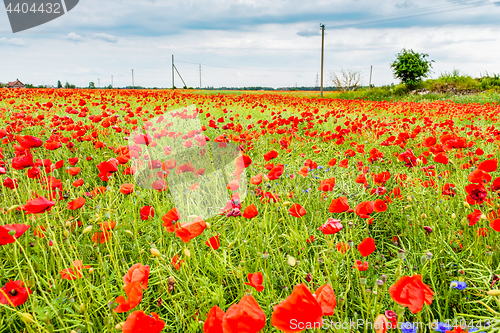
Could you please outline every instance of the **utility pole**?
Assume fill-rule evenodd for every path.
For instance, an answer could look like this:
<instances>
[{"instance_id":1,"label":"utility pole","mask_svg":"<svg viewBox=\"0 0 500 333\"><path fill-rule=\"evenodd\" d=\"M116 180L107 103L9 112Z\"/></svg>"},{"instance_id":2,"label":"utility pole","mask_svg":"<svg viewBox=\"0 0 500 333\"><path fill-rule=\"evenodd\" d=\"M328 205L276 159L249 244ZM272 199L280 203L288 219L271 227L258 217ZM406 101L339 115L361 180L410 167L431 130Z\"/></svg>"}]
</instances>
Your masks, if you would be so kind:
<instances>
[{"instance_id":1,"label":"utility pole","mask_svg":"<svg viewBox=\"0 0 500 333\"><path fill-rule=\"evenodd\" d=\"M134 90L135 88L134 81L134 77L133 70L132 68L132 86Z\"/></svg>"},{"instance_id":2,"label":"utility pole","mask_svg":"<svg viewBox=\"0 0 500 333\"><path fill-rule=\"evenodd\" d=\"M371 89L371 85L372 75L372 66L370 66L370 73L369 86L370 90Z\"/></svg>"},{"instance_id":3,"label":"utility pole","mask_svg":"<svg viewBox=\"0 0 500 333\"><path fill-rule=\"evenodd\" d=\"M111 88L113 88L113 75L111 75Z\"/></svg>"},{"instance_id":4,"label":"utility pole","mask_svg":"<svg viewBox=\"0 0 500 333\"><path fill-rule=\"evenodd\" d=\"M325 25L320 24L320 26L322 30L322 41L321 58L321 89L320 96L322 99L323 95L323 69L324 51L324 33Z\"/></svg>"},{"instance_id":5,"label":"utility pole","mask_svg":"<svg viewBox=\"0 0 500 333\"><path fill-rule=\"evenodd\" d=\"M175 89L174 80L174 55L172 55L172 89Z\"/></svg>"},{"instance_id":6,"label":"utility pole","mask_svg":"<svg viewBox=\"0 0 500 333\"><path fill-rule=\"evenodd\" d=\"M201 62L199 65L200 82L200 90L202 86L201 81Z\"/></svg>"},{"instance_id":7,"label":"utility pole","mask_svg":"<svg viewBox=\"0 0 500 333\"><path fill-rule=\"evenodd\" d=\"M98 78L98 88L100 88L100 78Z\"/></svg>"}]
</instances>

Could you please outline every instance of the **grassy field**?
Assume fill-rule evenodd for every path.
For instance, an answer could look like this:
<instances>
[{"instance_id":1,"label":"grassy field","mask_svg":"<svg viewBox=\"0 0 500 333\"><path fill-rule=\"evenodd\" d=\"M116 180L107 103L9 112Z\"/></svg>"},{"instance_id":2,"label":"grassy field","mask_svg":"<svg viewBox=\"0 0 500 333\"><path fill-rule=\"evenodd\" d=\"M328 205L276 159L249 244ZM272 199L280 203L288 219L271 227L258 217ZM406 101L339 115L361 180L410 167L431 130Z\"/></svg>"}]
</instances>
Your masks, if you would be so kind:
<instances>
[{"instance_id":1,"label":"grassy field","mask_svg":"<svg viewBox=\"0 0 500 333\"><path fill-rule=\"evenodd\" d=\"M0 332L263 332L296 331L312 326L309 331L372 332L374 322L394 325L393 332L457 332L498 330L499 304L498 298L500 221L499 202L500 179L497 168L500 138L498 125L499 104L482 102L482 95L459 103L438 100L431 102L357 100L327 93L322 100L312 93L284 92L195 92L188 90L135 90L1 89L0 94L0 259ZM216 178L210 178L210 165L221 161L216 149L227 148L225 144L243 149ZM141 187L136 176L140 169L150 174L156 185ZM222 202L215 215L207 214L208 200ZM184 196L175 194L182 182ZM209 158L202 164L200 154Z\"/></svg>"}]
</instances>

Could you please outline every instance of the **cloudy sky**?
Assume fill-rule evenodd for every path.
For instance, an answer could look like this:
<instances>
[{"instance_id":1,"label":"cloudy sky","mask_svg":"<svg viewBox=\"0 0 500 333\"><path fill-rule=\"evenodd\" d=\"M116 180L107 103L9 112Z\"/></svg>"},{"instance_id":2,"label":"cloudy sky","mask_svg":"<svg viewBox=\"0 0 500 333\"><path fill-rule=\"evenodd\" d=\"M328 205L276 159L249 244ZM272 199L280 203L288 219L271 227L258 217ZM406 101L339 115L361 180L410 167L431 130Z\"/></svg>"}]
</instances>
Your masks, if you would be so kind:
<instances>
[{"instance_id":1,"label":"cloudy sky","mask_svg":"<svg viewBox=\"0 0 500 333\"><path fill-rule=\"evenodd\" d=\"M92 81L103 86L111 85L111 75L115 87L132 86L132 68L134 72L134 85L150 87L172 87L171 61L174 54L175 63L187 86L199 87L201 66L201 86L221 87L265 86L270 87L315 86L321 63L321 24L325 24L324 85L331 86L330 75L343 69L361 71L363 83L368 84L371 66L373 66L372 84L379 85L396 83L389 66L403 47L427 54L434 61L432 78L456 69L475 78L486 72L500 74L500 0L378 0L308 0L185 0L181 1L161 0L80 0L79 4L68 13L46 24L13 34L6 11L0 9L0 83L18 79L26 83L56 85L58 79L84 88ZM175 86L182 87L182 82L176 73Z\"/></svg>"}]
</instances>

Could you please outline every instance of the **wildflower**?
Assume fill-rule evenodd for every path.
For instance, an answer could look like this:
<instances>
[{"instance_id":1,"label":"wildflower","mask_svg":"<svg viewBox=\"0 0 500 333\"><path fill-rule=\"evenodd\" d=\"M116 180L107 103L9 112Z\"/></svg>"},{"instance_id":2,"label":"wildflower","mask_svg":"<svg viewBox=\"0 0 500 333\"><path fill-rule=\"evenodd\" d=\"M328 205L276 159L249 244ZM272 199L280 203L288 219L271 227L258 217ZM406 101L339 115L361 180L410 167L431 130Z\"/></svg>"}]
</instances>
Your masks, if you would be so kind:
<instances>
[{"instance_id":1,"label":"wildflower","mask_svg":"<svg viewBox=\"0 0 500 333\"><path fill-rule=\"evenodd\" d=\"M318 228L318 230L322 231L324 235L329 234L334 234L340 231L343 227L339 220L334 219L330 217L327 222Z\"/></svg>"},{"instance_id":2,"label":"wildflower","mask_svg":"<svg viewBox=\"0 0 500 333\"><path fill-rule=\"evenodd\" d=\"M454 288L458 290L463 290L467 288L467 286L466 282L460 281L452 281L450 285L451 288Z\"/></svg>"},{"instance_id":3,"label":"wildflower","mask_svg":"<svg viewBox=\"0 0 500 333\"><path fill-rule=\"evenodd\" d=\"M336 297L334 292L330 284L325 284L317 289L315 293L315 297L322 309L323 315L330 316L334 315L334 310L337 304Z\"/></svg>"},{"instance_id":4,"label":"wildflower","mask_svg":"<svg viewBox=\"0 0 500 333\"><path fill-rule=\"evenodd\" d=\"M224 333L234 333L241 332L256 333L265 327L266 316L253 296L249 295L244 295L239 303L231 305L224 316L222 325Z\"/></svg>"},{"instance_id":5,"label":"wildflower","mask_svg":"<svg viewBox=\"0 0 500 333\"><path fill-rule=\"evenodd\" d=\"M4 287L0 288L0 304L11 305L15 307L23 304L27 301L28 297L32 292L29 287L23 287L23 282L19 280L15 281L9 280Z\"/></svg>"},{"instance_id":6,"label":"wildflower","mask_svg":"<svg viewBox=\"0 0 500 333\"><path fill-rule=\"evenodd\" d=\"M303 282L302 284L295 286L292 294L278 305L274 306L272 315L271 324L279 330L289 332L293 331L292 323L296 320L296 321L304 324L306 328L311 328L319 326L321 328L323 311L322 307L311 293L305 284Z\"/></svg>"},{"instance_id":7,"label":"wildflower","mask_svg":"<svg viewBox=\"0 0 500 333\"><path fill-rule=\"evenodd\" d=\"M417 274L412 276L403 276L393 285L389 289L389 293L394 301L399 304L409 308L412 313L416 313L422 310L424 304L431 305L434 293L428 285L423 284L421 275Z\"/></svg>"},{"instance_id":8,"label":"wildflower","mask_svg":"<svg viewBox=\"0 0 500 333\"><path fill-rule=\"evenodd\" d=\"M369 237L367 238L365 238L358 246L358 250L363 257L366 257L375 251L375 242L373 238Z\"/></svg>"},{"instance_id":9,"label":"wildflower","mask_svg":"<svg viewBox=\"0 0 500 333\"><path fill-rule=\"evenodd\" d=\"M152 312L151 315L147 315L141 310L135 311L130 314L125 322L122 327L122 333L148 332L149 333L157 333L161 332L164 328L165 324L159 317L156 313Z\"/></svg>"},{"instance_id":10,"label":"wildflower","mask_svg":"<svg viewBox=\"0 0 500 333\"><path fill-rule=\"evenodd\" d=\"M256 289L257 292L259 292L263 291L264 287L263 285L262 287L263 280L263 276L261 272L257 272L255 273L249 273L247 276L249 282L245 282L244 284L252 287Z\"/></svg>"}]
</instances>

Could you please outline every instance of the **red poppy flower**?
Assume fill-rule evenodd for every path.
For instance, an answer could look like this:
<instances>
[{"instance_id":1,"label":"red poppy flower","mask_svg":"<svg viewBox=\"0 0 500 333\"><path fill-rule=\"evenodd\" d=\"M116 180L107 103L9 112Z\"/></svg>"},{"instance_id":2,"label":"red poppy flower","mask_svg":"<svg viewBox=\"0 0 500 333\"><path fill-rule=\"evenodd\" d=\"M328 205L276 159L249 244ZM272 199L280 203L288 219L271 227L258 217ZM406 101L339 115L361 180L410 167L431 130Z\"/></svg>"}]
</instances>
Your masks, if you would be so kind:
<instances>
[{"instance_id":1,"label":"red poppy flower","mask_svg":"<svg viewBox=\"0 0 500 333\"><path fill-rule=\"evenodd\" d=\"M147 289L150 270L150 266L144 265L141 264L143 263L138 263L130 267L126 274L123 276L123 280L125 284L126 285L132 282L138 282L143 289Z\"/></svg>"},{"instance_id":2,"label":"red poppy flower","mask_svg":"<svg viewBox=\"0 0 500 333\"><path fill-rule=\"evenodd\" d=\"M366 262L359 261L361 260L356 260L355 265L354 264L353 268L357 268L360 271L366 271L369 267L369 263L365 261Z\"/></svg>"},{"instance_id":3,"label":"red poppy flower","mask_svg":"<svg viewBox=\"0 0 500 333\"><path fill-rule=\"evenodd\" d=\"M70 158L68 159L68 163L73 166L77 164L76 163L80 160L79 159L78 157L73 157L75 158Z\"/></svg>"},{"instance_id":4,"label":"red poppy flower","mask_svg":"<svg viewBox=\"0 0 500 333\"><path fill-rule=\"evenodd\" d=\"M73 267L67 268L60 271L61 277L61 279L65 279L70 280L80 279L83 275L82 274L82 269L85 268L90 268L92 267L88 265L84 266L81 260L76 260L74 261L73 262Z\"/></svg>"},{"instance_id":5,"label":"red poppy flower","mask_svg":"<svg viewBox=\"0 0 500 333\"><path fill-rule=\"evenodd\" d=\"M339 167L346 168L348 167L348 161L349 163L348 159L344 159L339 162Z\"/></svg>"},{"instance_id":6,"label":"red poppy flower","mask_svg":"<svg viewBox=\"0 0 500 333\"><path fill-rule=\"evenodd\" d=\"M309 171L307 170L310 170L306 167L301 168L298 172L298 174L299 174L304 177L307 177Z\"/></svg>"},{"instance_id":7,"label":"red poppy flower","mask_svg":"<svg viewBox=\"0 0 500 333\"><path fill-rule=\"evenodd\" d=\"M123 183L120 189L120 192L123 194L127 195L133 192L134 191L134 187L133 184L129 183L125 183L124 185Z\"/></svg>"},{"instance_id":8,"label":"red poppy flower","mask_svg":"<svg viewBox=\"0 0 500 333\"><path fill-rule=\"evenodd\" d=\"M377 212L385 212L387 209L387 205L384 200L378 199L374 201L374 211Z\"/></svg>"},{"instance_id":9,"label":"red poppy flower","mask_svg":"<svg viewBox=\"0 0 500 333\"><path fill-rule=\"evenodd\" d=\"M53 205L54 207L55 203L56 202L47 200L48 199L42 196L38 198L31 200L26 203L26 205L22 206L22 209L28 213L26 214L37 214L45 212L50 210Z\"/></svg>"},{"instance_id":10,"label":"red poppy flower","mask_svg":"<svg viewBox=\"0 0 500 333\"><path fill-rule=\"evenodd\" d=\"M14 157L11 164L12 166L15 170L21 170L25 168L34 166L33 157L31 154L30 155L26 155L17 157Z\"/></svg>"},{"instance_id":11,"label":"red poppy flower","mask_svg":"<svg viewBox=\"0 0 500 333\"><path fill-rule=\"evenodd\" d=\"M472 213L468 214L467 219L468 217L469 222L469 226L472 226L476 224L479 220L482 214L482 213L479 209L475 209Z\"/></svg>"},{"instance_id":12,"label":"red poppy flower","mask_svg":"<svg viewBox=\"0 0 500 333\"><path fill-rule=\"evenodd\" d=\"M176 270L180 270L182 263L185 263L184 259L179 261L179 255L177 254L175 254L171 261L171 263L174 267Z\"/></svg>"},{"instance_id":13,"label":"red poppy flower","mask_svg":"<svg viewBox=\"0 0 500 333\"><path fill-rule=\"evenodd\" d=\"M16 239L20 237L26 230L30 228L30 226L29 225L21 224L9 224L1 226L0 227L0 245L4 245L14 243ZM11 235L12 231L14 231L14 235Z\"/></svg>"},{"instance_id":14,"label":"red poppy flower","mask_svg":"<svg viewBox=\"0 0 500 333\"><path fill-rule=\"evenodd\" d=\"M495 157L494 159L492 159L484 161L478 165L478 169L479 169L486 172L493 172L497 170L498 165L498 161Z\"/></svg>"},{"instance_id":15,"label":"red poppy flower","mask_svg":"<svg viewBox=\"0 0 500 333\"><path fill-rule=\"evenodd\" d=\"M371 214L374 210L374 203L370 201L364 201L357 205L355 209L356 214L362 218L367 218L371 217L368 215Z\"/></svg>"},{"instance_id":16,"label":"red poppy flower","mask_svg":"<svg viewBox=\"0 0 500 333\"><path fill-rule=\"evenodd\" d=\"M3 183L3 186L8 188L12 190L18 187L18 180L16 179L12 179L9 177L5 179Z\"/></svg>"},{"instance_id":17,"label":"red poppy flower","mask_svg":"<svg viewBox=\"0 0 500 333\"><path fill-rule=\"evenodd\" d=\"M251 184L258 185L262 182L263 178L263 174L261 173L257 174L256 176L252 177L251 176L250 182Z\"/></svg>"},{"instance_id":18,"label":"red poppy flower","mask_svg":"<svg viewBox=\"0 0 500 333\"><path fill-rule=\"evenodd\" d=\"M32 292L29 288L23 286L23 282L19 280L15 281L9 280L4 287L0 289L0 304L11 305L15 307L23 304L27 301L28 297Z\"/></svg>"},{"instance_id":19,"label":"red poppy flower","mask_svg":"<svg viewBox=\"0 0 500 333\"><path fill-rule=\"evenodd\" d=\"M321 306L303 282L302 284L295 286L291 295L279 304L274 306L272 315L271 324L279 330L286 332L300 332L307 328L321 328L323 311Z\"/></svg>"},{"instance_id":20,"label":"red poppy flower","mask_svg":"<svg viewBox=\"0 0 500 333\"><path fill-rule=\"evenodd\" d=\"M325 284L317 289L315 293L315 297L318 302L321 306L323 313L323 315L330 316L334 315L334 310L337 304L336 297L334 292L330 284Z\"/></svg>"},{"instance_id":21,"label":"red poppy flower","mask_svg":"<svg viewBox=\"0 0 500 333\"><path fill-rule=\"evenodd\" d=\"M487 196L487 192L483 185L475 184L470 184L466 186L465 185L465 189L468 195L467 195L466 200L470 205L480 204L485 200Z\"/></svg>"},{"instance_id":22,"label":"red poppy flower","mask_svg":"<svg viewBox=\"0 0 500 333\"><path fill-rule=\"evenodd\" d=\"M331 177L333 178L331 178L324 180L321 181L319 186L318 189L320 191L333 191L335 184L335 178Z\"/></svg>"},{"instance_id":23,"label":"red poppy flower","mask_svg":"<svg viewBox=\"0 0 500 333\"><path fill-rule=\"evenodd\" d=\"M190 222L184 224L176 223L175 230L176 236L180 238L183 242L187 243L192 239L202 234L207 226L206 222L200 217L197 218Z\"/></svg>"},{"instance_id":24,"label":"red poppy flower","mask_svg":"<svg viewBox=\"0 0 500 333\"><path fill-rule=\"evenodd\" d=\"M431 305L434 293L429 286L423 283L421 275L417 274L412 276L403 276L393 285L389 289L389 293L394 301L403 306L408 307L411 312L415 314L421 311L424 304Z\"/></svg>"},{"instance_id":25,"label":"red poppy flower","mask_svg":"<svg viewBox=\"0 0 500 333\"><path fill-rule=\"evenodd\" d=\"M256 289L257 292L259 292L263 291L264 287L263 285L262 287L263 280L263 276L261 272L257 272L255 273L249 273L247 276L249 282L245 282L244 284L252 287Z\"/></svg>"},{"instance_id":26,"label":"red poppy flower","mask_svg":"<svg viewBox=\"0 0 500 333\"><path fill-rule=\"evenodd\" d=\"M105 221L107 222L100 223L100 227L103 232L114 229L115 225L116 227L116 222L114 221Z\"/></svg>"},{"instance_id":27,"label":"red poppy flower","mask_svg":"<svg viewBox=\"0 0 500 333\"><path fill-rule=\"evenodd\" d=\"M122 327L122 333L160 333L164 329L165 325L164 321L162 321L156 313L152 312L151 315L147 315L141 310L130 313Z\"/></svg>"},{"instance_id":28,"label":"red poppy flower","mask_svg":"<svg viewBox=\"0 0 500 333\"><path fill-rule=\"evenodd\" d=\"M116 158L112 158L107 161L99 163L97 167L100 171L98 175L99 178L104 181L108 181L109 179L108 177L113 173L117 171L118 171L118 166L119 162Z\"/></svg>"},{"instance_id":29,"label":"red poppy flower","mask_svg":"<svg viewBox=\"0 0 500 333\"><path fill-rule=\"evenodd\" d=\"M223 317L223 333L256 333L265 327L266 316L252 295L244 295L239 303L231 305Z\"/></svg>"},{"instance_id":30,"label":"red poppy flower","mask_svg":"<svg viewBox=\"0 0 500 333\"><path fill-rule=\"evenodd\" d=\"M269 161L277 157L278 156L278 152L274 150L273 150L269 152L264 154L264 159L267 161Z\"/></svg>"},{"instance_id":31,"label":"red poppy flower","mask_svg":"<svg viewBox=\"0 0 500 333\"><path fill-rule=\"evenodd\" d=\"M317 168L318 167L317 163L311 160L312 159L307 159L305 163L304 162L304 166L305 166L312 170Z\"/></svg>"},{"instance_id":32,"label":"red poppy flower","mask_svg":"<svg viewBox=\"0 0 500 333\"><path fill-rule=\"evenodd\" d=\"M206 333L223 333L223 328L222 326L223 318L225 314L223 310L221 309L216 305L214 305L210 310L204 323L203 328L203 332Z\"/></svg>"},{"instance_id":33,"label":"red poppy flower","mask_svg":"<svg viewBox=\"0 0 500 333\"><path fill-rule=\"evenodd\" d=\"M283 174L284 170L284 165L282 164L278 164L271 169L267 176L268 176L269 180L275 180L277 179Z\"/></svg>"},{"instance_id":34,"label":"red poppy flower","mask_svg":"<svg viewBox=\"0 0 500 333\"><path fill-rule=\"evenodd\" d=\"M242 215L244 217L248 219L250 219L258 215L258 212L256 207L254 204L250 204L252 205L247 206L244 211Z\"/></svg>"},{"instance_id":35,"label":"red poppy flower","mask_svg":"<svg viewBox=\"0 0 500 333\"><path fill-rule=\"evenodd\" d=\"M154 217L154 210L152 206L145 206L141 208L140 212L140 216L141 220L148 220L151 218L149 217Z\"/></svg>"},{"instance_id":36,"label":"red poppy flower","mask_svg":"<svg viewBox=\"0 0 500 333\"><path fill-rule=\"evenodd\" d=\"M448 157L445 153L441 152L434 157L434 161L437 163L441 163L442 164L447 165L449 161Z\"/></svg>"},{"instance_id":37,"label":"red poppy flower","mask_svg":"<svg viewBox=\"0 0 500 333\"><path fill-rule=\"evenodd\" d=\"M350 248L348 244L344 242L340 242L336 244L336 247L337 251L342 252L340 253L345 254L349 248Z\"/></svg>"},{"instance_id":38,"label":"red poppy flower","mask_svg":"<svg viewBox=\"0 0 500 333\"><path fill-rule=\"evenodd\" d=\"M358 246L358 250L363 257L366 257L375 251L375 242L373 238L369 237L367 238L365 238Z\"/></svg>"},{"instance_id":39,"label":"red poppy flower","mask_svg":"<svg viewBox=\"0 0 500 333\"><path fill-rule=\"evenodd\" d=\"M20 144L24 149L28 149L40 147L43 145L43 141L39 138L33 136L25 135L24 137L23 135L22 141L19 141Z\"/></svg>"},{"instance_id":40,"label":"red poppy flower","mask_svg":"<svg viewBox=\"0 0 500 333\"><path fill-rule=\"evenodd\" d=\"M328 163L329 166L331 167L335 166L335 165L337 161L337 160L336 158L332 158Z\"/></svg>"},{"instance_id":41,"label":"red poppy flower","mask_svg":"<svg viewBox=\"0 0 500 333\"><path fill-rule=\"evenodd\" d=\"M306 210L299 204L293 204L289 210L289 212L292 216L300 218L306 214Z\"/></svg>"},{"instance_id":42,"label":"red poppy flower","mask_svg":"<svg viewBox=\"0 0 500 333\"><path fill-rule=\"evenodd\" d=\"M329 212L332 213L341 213L346 211L349 210L348 200L347 197L340 197L336 199L333 199L329 207Z\"/></svg>"},{"instance_id":43,"label":"red poppy flower","mask_svg":"<svg viewBox=\"0 0 500 333\"><path fill-rule=\"evenodd\" d=\"M95 232L92 237L92 241L96 243L101 244L106 242L111 238L112 234L112 232L105 231L103 232Z\"/></svg>"},{"instance_id":44,"label":"red poppy flower","mask_svg":"<svg viewBox=\"0 0 500 333\"><path fill-rule=\"evenodd\" d=\"M327 222L317 229L323 232L323 234L334 234L342 230L343 226L340 220L337 220L330 217L331 218L328 218Z\"/></svg>"},{"instance_id":45,"label":"red poppy flower","mask_svg":"<svg viewBox=\"0 0 500 333\"><path fill-rule=\"evenodd\" d=\"M119 304L114 310L114 312L119 313L126 312L134 308L141 302L143 295L143 289L140 283L136 281L132 281L124 286L125 292L127 296L127 300L122 296L118 296L115 301L115 302Z\"/></svg>"},{"instance_id":46,"label":"red poppy flower","mask_svg":"<svg viewBox=\"0 0 500 333\"><path fill-rule=\"evenodd\" d=\"M489 225L491 228L498 232L500 232L500 218L496 218L498 219L493 220Z\"/></svg>"},{"instance_id":47,"label":"red poppy flower","mask_svg":"<svg viewBox=\"0 0 500 333\"><path fill-rule=\"evenodd\" d=\"M220 246L219 236L217 235L212 237L207 241L206 242L205 241L206 245L215 250L217 250Z\"/></svg>"},{"instance_id":48,"label":"red poppy flower","mask_svg":"<svg viewBox=\"0 0 500 333\"><path fill-rule=\"evenodd\" d=\"M86 201L86 199L82 197L80 197L72 201L67 204L67 209L75 210L80 208L83 207Z\"/></svg>"},{"instance_id":49,"label":"red poppy flower","mask_svg":"<svg viewBox=\"0 0 500 333\"><path fill-rule=\"evenodd\" d=\"M162 217L163 223L162 225L166 227L167 231L171 233L175 231L175 223L180 219L180 215L177 209L177 208L174 207Z\"/></svg>"},{"instance_id":50,"label":"red poppy flower","mask_svg":"<svg viewBox=\"0 0 500 333\"><path fill-rule=\"evenodd\" d=\"M83 179L79 178L81 179L79 179L72 183L73 186L78 187L82 186L84 183Z\"/></svg>"},{"instance_id":51,"label":"red poppy flower","mask_svg":"<svg viewBox=\"0 0 500 333\"><path fill-rule=\"evenodd\" d=\"M478 168L477 168L469 174L468 178L469 182L474 183L481 184L488 183L492 178L490 174Z\"/></svg>"}]
</instances>

